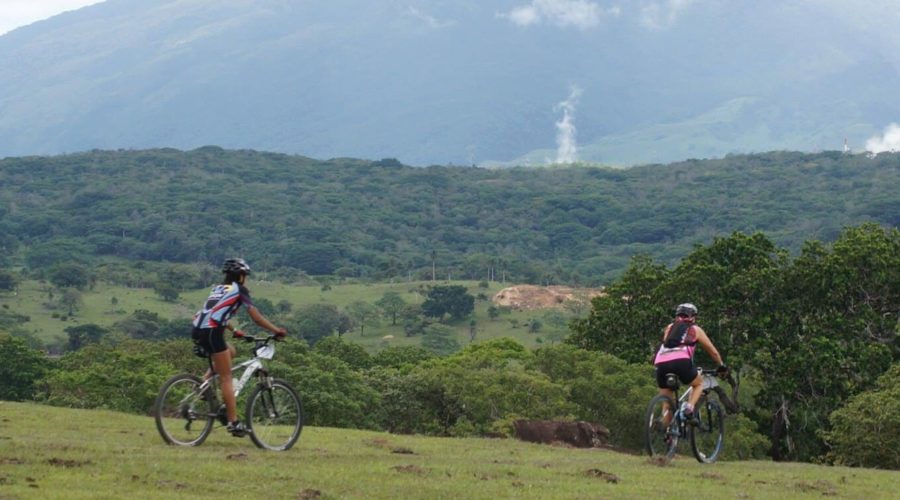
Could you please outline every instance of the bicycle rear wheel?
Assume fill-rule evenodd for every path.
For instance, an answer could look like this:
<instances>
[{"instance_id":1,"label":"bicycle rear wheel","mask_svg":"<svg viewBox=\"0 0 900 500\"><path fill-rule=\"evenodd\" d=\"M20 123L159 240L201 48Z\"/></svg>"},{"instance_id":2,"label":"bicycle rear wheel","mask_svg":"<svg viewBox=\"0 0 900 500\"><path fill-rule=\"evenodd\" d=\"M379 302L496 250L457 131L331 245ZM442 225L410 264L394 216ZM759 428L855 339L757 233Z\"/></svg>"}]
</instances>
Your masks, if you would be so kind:
<instances>
[{"instance_id":1,"label":"bicycle rear wheel","mask_svg":"<svg viewBox=\"0 0 900 500\"><path fill-rule=\"evenodd\" d=\"M157 429L164 440L169 444L184 446L197 446L204 442L212 430L215 414L213 407L215 397L206 395L212 390L208 389L203 395L197 393L202 382L197 376L182 374L171 378L162 387L154 405L154 413Z\"/></svg>"},{"instance_id":2,"label":"bicycle rear wheel","mask_svg":"<svg viewBox=\"0 0 900 500\"><path fill-rule=\"evenodd\" d=\"M714 463L724 448L724 413L717 401L708 400L698 405L695 411L698 422L692 429L691 436L691 444L693 452L697 460L702 463Z\"/></svg>"},{"instance_id":3,"label":"bicycle rear wheel","mask_svg":"<svg viewBox=\"0 0 900 500\"><path fill-rule=\"evenodd\" d=\"M675 416L676 407L672 398L660 394L651 399L645 418L645 449L651 457L664 457L668 460L672 458L676 452L678 440L677 423Z\"/></svg>"},{"instance_id":4,"label":"bicycle rear wheel","mask_svg":"<svg viewBox=\"0 0 900 500\"><path fill-rule=\"evenodd\" d=\"M270 387L264 383L260 383L249 397L247 407L247 421L251 429L250 437L258 447L271 450L282 451L290 449L298 439L303 427L302 405L299 397L294 389L284 381L279 379L273 379Z\"/></svg>"}]
</instances>

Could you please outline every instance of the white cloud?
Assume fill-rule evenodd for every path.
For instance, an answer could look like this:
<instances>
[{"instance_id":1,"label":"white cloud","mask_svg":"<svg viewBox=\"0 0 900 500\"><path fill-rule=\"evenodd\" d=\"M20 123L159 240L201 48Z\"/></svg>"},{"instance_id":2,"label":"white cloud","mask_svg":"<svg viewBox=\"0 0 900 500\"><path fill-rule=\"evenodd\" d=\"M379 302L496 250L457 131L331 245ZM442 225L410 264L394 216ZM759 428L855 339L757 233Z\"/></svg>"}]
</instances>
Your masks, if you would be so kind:
<instances>
[{"instance_id":1,"label":"white cloud","mask_svg":"<svg viewBox=\"0 0 900 500\"><path fill-rule=\"evenodd\" d=\"M640 22L644 27L655 30L663 29L668 27L675 23L680 15L693 4L698 0L666 0L664 1L655 1L643 6L641 10Z\"/></svg>"},{"instance_id":2,"label":"white cloud","mask_svg":"<svg viewBox=\"0 0 900 500\"><path fill-rule=\"evenodd\" d=\"M530 4L514 8L508 13L499 14L500 17L505 17L515 24L524 27L547 22L563 28L570 27L585 29L596 27L604 17L617 16L621 13L619 7L603 8L595 2L587 0L533 0Z\"/></svg>"},{"instance_id":3,"label":"white cloud","mask_svg":"<svg viewBox=\"0 0 900 500\"><path fill-rule=\"evenodd\" d=\"M0 0L0 35L19 27L43 20L61 13L101 2L102 0Z\"/></svg>"},{"instance_id":4,"label":"white cloud","mask_svg":"<svg viewBox=\"0 0 900 500\"><path fill-rule=\"evenodd\" d=\"M900 126L896 123L891 123L885 130L881 137L875 136L866 141L866 150L872 153L877 154L883 152L893 152L900 151Z\"/></svg>"},{"instance_id":5,"label":"white cloud","mask_svg":"<svg viewBox=\"0 0 900 500\"><path fill-rule=\"evenodd\" d=\"M408 13L413 17L418 19L430 28L443 28L451 26L456 23L451 20L445 21L439 20L432 16L422 12L418 9L414 7L408 7Z\"/></svg>"}]
</instances>

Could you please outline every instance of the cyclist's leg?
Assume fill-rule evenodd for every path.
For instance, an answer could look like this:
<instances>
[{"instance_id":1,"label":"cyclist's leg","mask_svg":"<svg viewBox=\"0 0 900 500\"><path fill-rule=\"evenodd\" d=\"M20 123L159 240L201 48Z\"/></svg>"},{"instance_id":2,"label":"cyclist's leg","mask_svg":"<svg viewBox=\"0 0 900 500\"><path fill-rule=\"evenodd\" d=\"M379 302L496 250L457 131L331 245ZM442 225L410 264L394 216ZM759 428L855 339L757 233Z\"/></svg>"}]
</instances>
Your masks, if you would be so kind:
<instances>
[{"instance_id":1,"label":"cyclist's leg","mask_svg":"<svg viewBox=\"0 0 900 500\"><path fill-rule=\"evenodd\" d=\"M212 332L210 336L212 348L212 353L211 357L216 374L218 375L222 392L222 398L226 408L226 414L229 422L237 422L236 404L234 395L234 391L231 368L234 355L234 348L225 342L223 333L224 329L220 328Z\"/></svg>"},{"instance_id":2,"label":"cyclist's leg","mask_svg":"<svg viewBox=\"0 0 900 500\"><path fill-rule=\"evenodd\" d=\"M688 399L688 404L689 402L691 408L695 408L699 400L702 395L703 385L703 377L698 372L696 376L690 383L692 389Z\"/></svg>"},{"instance_id":3,"label":"cyclist's leg","mask_svg":"<svg viewBox=\"0 0 900 500\"><path fill-rule=\"evenodd\" d=\"M658 394L666 396L670 399L674 401L674 391L667 387L665 376L668 372L663 365L663 368L657 367L657 373L656 373L658 389ZM663 424L667 426L670 424L673 413L673 409L665 408L667 410L664 416ZM669 406L666 403L665 406Z\"/></svg>"}]
</instances>

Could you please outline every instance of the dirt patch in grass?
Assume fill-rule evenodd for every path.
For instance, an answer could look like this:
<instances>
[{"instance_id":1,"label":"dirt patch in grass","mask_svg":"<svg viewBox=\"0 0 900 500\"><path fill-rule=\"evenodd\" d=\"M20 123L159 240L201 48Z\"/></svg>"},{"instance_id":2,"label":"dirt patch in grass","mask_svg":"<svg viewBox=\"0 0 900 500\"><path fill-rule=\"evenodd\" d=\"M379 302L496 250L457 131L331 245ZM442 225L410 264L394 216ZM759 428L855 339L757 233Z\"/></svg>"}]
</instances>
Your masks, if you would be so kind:
<instances>
[{"instance_id":1,"label":"dirt patch in grass","mask_svg":"<svg viewBox=\"0 0 900 500\"><path fill-rule=\"evenodd\" d=\"M26 463L23 459L15 458L6 458L0 457L0 465L22 465Z\"/></svg>"},{"instance_id":2,"label":"dirt patch in grass","mask_svg":"<svg viewBox=\"0 0 900 500\"><path fill-rule=\"evenodd\" d=\"M395 447L391 449L391 453L398 454L409 454L414 455L415 453L412 449L404 447Z\"/></svg>"},{"instance_id":3,"label":"dirt patch in grass","mask_svg":"<svg viewBox=\"0 0 900 500\"><path fill-rule=\"evenodd\" d=\"M298 493L297 498L301 500L309 500L321 498L323 497L323 493L321 491L314 489L304 489Z\"/></svg>"},{"instance_id":4,"label":"dirt patch in grass","mask_svg":"<svg viewBox=\"0 0 900 500\"><path fill-rule=\"evenodd\" d=\"M713 472L704 472L697 475L697 477L703 479L707 479L721 481L725 481L725 477L720 474Z\"/></svg>"},{"instance_id":5,"label":"dirt patch in grass","mask_svg":"<svg viewBox=\"0 0 900 500\"><path fill-rule=\"evenodd\" d=\"M837 489L834 484L826 480L818 480L812 483L805 481L801 481L797 483L796 488L801 491L809 493L814 492L819 492L824 496L835 496L838 494Z\"/></svg>"},{"instance_id":6,"label":"dirt patch in grass","mask_svg":"<svg viewBox=\"0 0 900 500\"><path fill-rule=\"evenodd\" d=\"M617 475L597 469L590 469L585 471L584 475L594 478L602 479L609 483L617 484L621 480Z\"/></svg>"},{"instance_id":7,"label":"dirt patch in grass","mask_svg":"<svg viewBox=\"0 0 900 500\"><path fill-rule=\"evenodd\" d=\"M226 456L226 459L231 460L244 460L248 458L248 454L241 452L240 453L230 454Z\"/></svg>"},{"instance_id":8,"label":"dirt patch in grass","mask_svg":"<svg viewBox=\"0 0 900 500\"><path fill-rule=\"evenodd\" d=\"M47 461L50 465L58 467L71 468L87 466L93 463L89 460L78 460L70 459L52 458Z\"/></svg>"},{"instance_id":9,"label":"dirt patch in grass","mask_svg":"<svg viewBox=\"0 0 900 500\"><path fill-rule=\"evenodd\" d=\"M393 470L404 473L408 473L420 475L424 475L427 474L428 470L422 467L412 464L406 465L400 465L392 467Z\"/></svg>"}]
</instances>

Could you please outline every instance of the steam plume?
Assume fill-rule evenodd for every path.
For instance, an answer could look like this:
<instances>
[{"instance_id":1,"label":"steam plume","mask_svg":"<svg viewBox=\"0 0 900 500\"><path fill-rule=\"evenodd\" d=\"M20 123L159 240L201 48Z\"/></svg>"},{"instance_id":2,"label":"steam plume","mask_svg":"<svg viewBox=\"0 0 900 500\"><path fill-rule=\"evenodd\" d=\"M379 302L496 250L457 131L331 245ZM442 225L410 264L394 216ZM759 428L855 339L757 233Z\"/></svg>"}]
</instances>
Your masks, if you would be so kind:
<instances>
[{"instance_id":1,"label":"steam plume","mask_svg":"<svg viewBox=\"0 0 900 500\"><path fill-rule=\"evenodd\" d=\"M555 106L555 111L562 110L563 114L562 118L556 122L557 133L556 137L557 147L557 155L555 163L559 164L572 163L577 162L576 128L574 124L574 115L577 103L582 91L577 86L573 86L567 99L561 102Z\"/></svg>"},{"instance_id":2,"label":"steam plume","mask_svg":"<svg viewBox=\"0 0 900 500\"><path fill-rule=\"evenodd\" d=\"M883 135L880 137L876 136L869 139L866 143L866 150L874 154L877 154L883 152L891 152L900 151L900 126L896 123L891 123L885 130Z\"/></svg>"}]
</instances>

